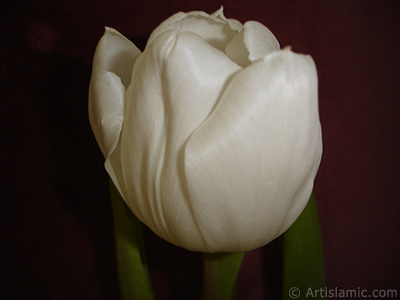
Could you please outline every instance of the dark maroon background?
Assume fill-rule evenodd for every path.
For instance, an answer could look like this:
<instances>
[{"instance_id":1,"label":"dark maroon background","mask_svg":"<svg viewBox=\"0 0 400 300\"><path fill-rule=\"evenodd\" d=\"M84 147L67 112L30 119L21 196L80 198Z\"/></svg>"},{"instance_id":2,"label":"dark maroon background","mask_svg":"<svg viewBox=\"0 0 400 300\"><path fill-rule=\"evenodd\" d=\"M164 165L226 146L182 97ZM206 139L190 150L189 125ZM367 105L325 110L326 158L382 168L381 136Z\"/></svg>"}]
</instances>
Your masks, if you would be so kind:
<instances>
[{"instance_id":1,"label":"dark maroon background","mask_svg":"<svg viewBox=\"0 0 400 300\"><path fill-rule=\"evenodd\" d=\"M399 84L400 6L398 1L220 1L158 1L44 0L40 1L2 1L0 5L0 48L1 105L0 114L1 147L0 228L0 299L119 299L116 277L111 209L108 197L108 179L103 167L103 159L91 131L87 116L87 95L93 53L105 25L115 27L142 48L152 30L163 20L177 11L202 10L211 13L223 3L226 16L244 21L257 20L269 27L283 46L291 45L294 51L311 54L318 67L320 83L320 114L323 131L324 153L315 186L324 242L328 287L372 289L400 288L399 163ZM201 256L171 246L146 231L153 282L158 299L195 299L200 289ZM275 299L279 289L279 273L272 267L279 259L269 247L248 253L243 264L238 290L239 299Z\"/></svg>"}]
</instances>

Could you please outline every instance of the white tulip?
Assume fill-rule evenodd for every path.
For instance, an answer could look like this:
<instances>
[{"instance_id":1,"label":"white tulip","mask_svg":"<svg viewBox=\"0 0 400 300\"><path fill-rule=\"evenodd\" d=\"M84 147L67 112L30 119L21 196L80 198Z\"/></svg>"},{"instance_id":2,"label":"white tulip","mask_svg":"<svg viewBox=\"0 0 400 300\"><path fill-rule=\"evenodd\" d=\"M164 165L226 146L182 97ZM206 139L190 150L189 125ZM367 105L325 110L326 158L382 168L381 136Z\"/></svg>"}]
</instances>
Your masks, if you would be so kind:
<instances>
[{"instance_id":1,"label":"white tulip","mask_svg":"<svg viewBox=\"0 0 400 300\"><path fill-rule=\"evenodd\" d=\"M247 251L265 245L287 230L300 214L308 202L322 154L321 130L318 111L317 73L312 57L294 53L288 48L281 50L278 41L268 29L258 22L250 21L242 25L239 21L225 18L221 9L211 15L201 12L177 13L162 23L151 35L143 53L116 30L107 28L96 49L89 95L89 115L94 134L105 157L105 167L127 204L136 216L159 236L172 243L190 250L206 252L232 252Z\"/></svg>"}]
</instances>

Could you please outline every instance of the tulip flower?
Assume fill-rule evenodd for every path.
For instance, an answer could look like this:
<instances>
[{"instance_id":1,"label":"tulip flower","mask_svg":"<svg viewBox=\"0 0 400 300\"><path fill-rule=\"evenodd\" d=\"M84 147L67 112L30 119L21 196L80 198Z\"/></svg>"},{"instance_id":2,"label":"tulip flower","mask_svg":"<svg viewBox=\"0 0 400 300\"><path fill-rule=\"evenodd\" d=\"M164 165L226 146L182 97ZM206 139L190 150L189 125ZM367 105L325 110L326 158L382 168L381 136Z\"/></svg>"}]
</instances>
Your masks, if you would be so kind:
<instances>
[{"instance_id":1,"label":"tulip flower","mask_svg":"<svg viewBox=\"0 0 400 300\"><path fill-rule=\"evenodd\" d=\"M92 129L105 158L105 167L124 200L136 217L163 239L189 250L205 252L239 252L251 250L265 245L286 231L302 212L310 197L322 154L321 130L318 111L317 74L315 64L310 56L294 53L288 48L281 49L275 36L262 24L252 21L242 24L236 20L226 18L221 9L211 15L201 12L178 13L169 18L153 31L143 52L115 29L107 28L96 49L89 94L89 113Z\"/></svg>"}]
</instances>

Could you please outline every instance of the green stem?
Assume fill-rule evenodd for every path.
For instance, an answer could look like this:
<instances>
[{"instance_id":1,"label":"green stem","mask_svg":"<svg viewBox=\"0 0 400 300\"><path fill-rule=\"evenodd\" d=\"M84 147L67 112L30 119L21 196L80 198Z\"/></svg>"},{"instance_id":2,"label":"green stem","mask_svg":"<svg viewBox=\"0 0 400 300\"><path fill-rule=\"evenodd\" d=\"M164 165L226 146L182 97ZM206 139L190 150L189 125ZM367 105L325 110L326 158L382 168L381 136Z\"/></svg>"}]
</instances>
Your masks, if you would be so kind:
<instances>
[{"instance_id":1,"label":"green stem","mask_svg":"<svg viewBox=\"0 0 400 300\"><path fill-rule=\"evenodd\" d=\"M110 179L110 188L114 225L117 261L118 276L122 300L149 300L154 299L149 275L147 267L144 248L144 244L140 221L136 218L127 206L114 185Z\"/></svg>"},{"instance_id":2,"label":"green stem","mask_svg":"<svg viewBox=\"0 0 400 300\"><path fill-rule=\"evenodd\" d=\"M239 272L241 263L245 253L203 253L204 271L203 296L203 300L234 300L236 297L236 286L237 276Z\"/></svg>"},{"instance_id":3,"label":"green stem","mask_svg":"<svg viewBox=\"0 0 400 300\"><path fill-rule=\"evenodd\" d=\"M315 197L312 195L309 202L301 215L291 227L283 236L283 268L284 272L283 281L283 300L290 300L297 296L301 299L306 295L308 291L315 291L325 287L325 273L322 240ZM313 298L316 299L326 299L320 294Z\"/></svg>"}]
</instances>

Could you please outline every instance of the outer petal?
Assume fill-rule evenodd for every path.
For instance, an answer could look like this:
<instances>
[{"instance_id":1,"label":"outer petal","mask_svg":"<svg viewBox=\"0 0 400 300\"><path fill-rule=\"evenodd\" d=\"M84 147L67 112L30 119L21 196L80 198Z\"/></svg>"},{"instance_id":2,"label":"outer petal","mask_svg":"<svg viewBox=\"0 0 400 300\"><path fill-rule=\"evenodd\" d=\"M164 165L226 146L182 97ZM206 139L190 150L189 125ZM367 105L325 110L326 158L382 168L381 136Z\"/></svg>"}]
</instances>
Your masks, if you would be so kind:
<instances>
[{"instance_id":1,"label":"outer petal","mask_svg":"<svg viewBox=\"0 0 400 300\"><path fill-rule=\"evenodd\" d=\"M315 175L320 162L322 147L317 98L317 77L315 67L311 57L294 54L287 49L272 54L240 72L229 85L216 109L209 118L192 136L188 142L185 153L185 168L189 193L197 221L210 251L247 251L264 245L278 236L292 224L304 208L310 196Z\"/></svg>"},{"instance_id":2,"label":"outer petal","mask_svg":"<svg viewBox=\"0 0 400 300\"><path fill-rule=\"evenodd\" d=\"M134 64L141 52L131 42L114 29L107 28L97 47L94 58L92 75L89 90L89 117L92 128L97 141L105 157L108 158L115 148L118 142L123 121L124 106L125 88L129 83Z\"/></svg>"},{"instance_id":3,"label":"outer petal","mask_svg":"<svg viewBox=\"0 0 400 300\"><path fill-rule=\"evenodd\" d=\"M224 52L227 43L239 32L236 30L239 26L240 22L236 21L228 20L224 17L221 17L221 9L216 12L214 16L201 11L194 11L187 13L180 12L172 16L159 25L152 33L147 43L149 45L160 35L165 32L172 29L176 29L182 32L186 31L194 33L200 36L211 45Z\"/></svg>"},{"instance_id":4,"label":"outer petal","mask_svg":"<svg viewBox=\"0 0 400 300\"><path fill-rule=\"evenodd\" d=\"M261 23L254 21L247 21L241 31L226 47L226 52L229 57L240 65L245 67L271 53L280 49L279 43L270 30Z\"/></svg>"},{"instance_id":5,"label":"outer petal","mask_svg":"<svg viewBox=\"0 0 400 300\"><path fill-rule=\"evenodd\" d=\"M184 155L183 148L189 136L209 115L214 108L228 81L240 68L222 53L201 39L198 35L187 32L180 33L175 29L163 33L148 46L135 65L132 82L127 95L126 117L121 138L121 162L127 195L128 204L137 216L156 233L169 241L188 249L202 251L206 250L201 234L195 221L188 197L183 164Z\"/></svg>"}]
</instances>

